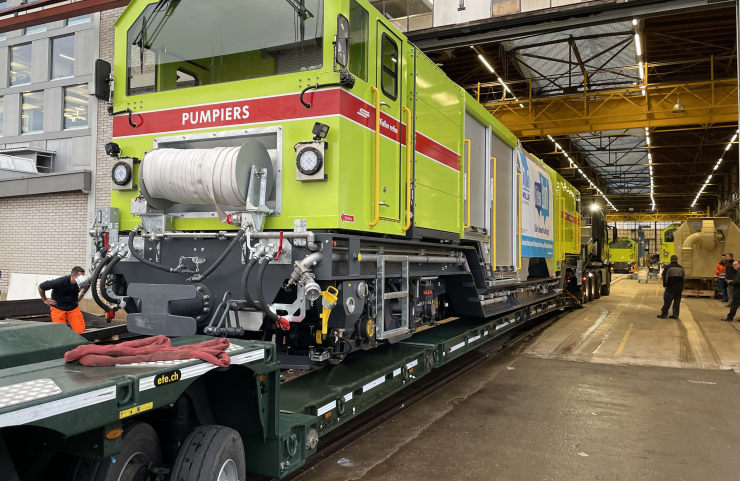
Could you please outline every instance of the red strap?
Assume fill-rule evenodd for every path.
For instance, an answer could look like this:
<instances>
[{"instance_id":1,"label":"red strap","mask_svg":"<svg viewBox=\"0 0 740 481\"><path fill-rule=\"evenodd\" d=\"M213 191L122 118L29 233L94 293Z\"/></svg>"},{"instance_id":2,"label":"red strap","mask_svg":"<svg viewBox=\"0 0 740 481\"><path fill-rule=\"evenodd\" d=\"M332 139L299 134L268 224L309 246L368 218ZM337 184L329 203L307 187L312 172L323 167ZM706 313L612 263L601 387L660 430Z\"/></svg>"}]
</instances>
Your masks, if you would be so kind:
<instances>
[{"instance_id":1,"label":"red strap","mask_svg":"<svg viewBox=\"0 0 740 481\"><path fill-rule=\"evenodd\" d=\"M279 231L279 247L275 257L275 261L279 260L281 255L283 252L283 231Z\"/></svg>"}]
</instances>

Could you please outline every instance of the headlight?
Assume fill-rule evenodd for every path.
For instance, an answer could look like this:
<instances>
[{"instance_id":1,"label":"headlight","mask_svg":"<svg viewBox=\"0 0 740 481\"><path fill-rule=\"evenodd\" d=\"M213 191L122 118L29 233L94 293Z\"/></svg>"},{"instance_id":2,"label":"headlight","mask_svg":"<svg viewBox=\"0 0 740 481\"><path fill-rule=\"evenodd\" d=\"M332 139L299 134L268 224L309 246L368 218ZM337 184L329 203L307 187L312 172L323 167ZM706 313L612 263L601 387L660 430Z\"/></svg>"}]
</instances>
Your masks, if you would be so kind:
<instances>
[{"instance_id":1,"label":"headlight","mask_svg":"<svg viewBox=\"0 0 740 481\"><path fill-rule=\"evenodd\" d=\"M130 182L132 173L130 165L126 162L120 161L113 166L112 171L112 179L113 183L120 186L124 186Z\"/></svg>"},{"instance_id":2,"label":"headlight","mask_svg":"<svg viewBox=\"0 0 740 481\"><path fill-rule=\"evenodd\" d=\"M322 153L318 149L311 147L302 150L298 155L296 162L298 170L303 174L308 176L313 175L319 171L323 163Z\"/></svg>"}]
</instances>

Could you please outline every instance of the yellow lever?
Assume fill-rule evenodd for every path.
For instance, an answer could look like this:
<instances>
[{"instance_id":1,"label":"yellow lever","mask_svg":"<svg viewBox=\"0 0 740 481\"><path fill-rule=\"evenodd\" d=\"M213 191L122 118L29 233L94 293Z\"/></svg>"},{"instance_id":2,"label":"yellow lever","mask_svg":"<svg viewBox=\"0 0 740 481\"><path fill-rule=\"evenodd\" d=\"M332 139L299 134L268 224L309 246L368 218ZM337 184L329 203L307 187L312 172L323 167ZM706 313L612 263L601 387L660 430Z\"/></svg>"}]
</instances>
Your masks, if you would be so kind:
<instances>
[{"instance_id":1,"label":"yellow lever","mask_svg":"<svg viewBox=\"0 0 740 481\"><path fill-rule=\"evenodd\" d=\"M467 146L467 162L466 183L466 220L464 223L464 228L465 230L469 228L471 223L470 220L470 206L471 202L470 195L471 174L470 170L471 156L471 142L469 139L465 139L464 142Z\"/></svg>"},{"instance_id":2,"label":"yellow lever","mask_svg":"<svg viewBox=\"0 0 740 481\"><path fill-rule=\"evenodd\" d=\"M381 107L380 92L376 87L370 85L370 91L375 94L375 132L374 136L375 144L375 172L374 195L374 220L368 224L370 228L374 228L378 223L380 219L380 213L379 209L380 205L380 153L379 149L380 145L380 111Z\"/></svg>"},{"instance_id":3,"label":"yellow lever","mask_svg":"<svg viewBox=\"0 0 740 481\"><path fill-rule=\"evenodd\" d=\"M322 344L322 341L325 337L328 331L328 320L332 310L336 306L339 292L334 286L329 286L326 290L321 292L323 309L320 315L322 322L322 329L316 333L316 340L317 344Z\"/></svg>"},{"instance_id":4,"label":"yellow lever","mask_svg":"<svg viewBox=\"0 0 740 481\"><path fill-rule=\"evenodd\" d=\"M406 232L411 226L411 194L412 172L412 165L413 139L412 115L411 110L404 106L402 110L407 113L406 131L407 133L406 147L407 161L406 186L406 224L402 227L401 232Z\"/></svg>"}]
</instances>

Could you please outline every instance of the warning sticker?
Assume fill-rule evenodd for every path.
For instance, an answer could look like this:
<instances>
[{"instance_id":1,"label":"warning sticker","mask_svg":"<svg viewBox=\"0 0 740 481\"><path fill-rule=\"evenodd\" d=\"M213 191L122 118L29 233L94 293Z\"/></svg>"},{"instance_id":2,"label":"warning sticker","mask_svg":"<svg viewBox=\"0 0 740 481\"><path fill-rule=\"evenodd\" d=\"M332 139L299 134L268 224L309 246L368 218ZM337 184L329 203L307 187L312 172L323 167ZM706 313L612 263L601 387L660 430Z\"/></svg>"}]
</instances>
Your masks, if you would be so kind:
<instances>
[{"instance_id":1,"label":"warning sticker","mask_svg":"<svg viewBox=\"0 0 740 481\"><path fill-rule=\"evenodd\" d=\"M125 410L119 412L119 419L121 419L135 415L145 411L151 410L153 407L153 401L145 404L141 405Z\"/></svg>"}]
</instances>

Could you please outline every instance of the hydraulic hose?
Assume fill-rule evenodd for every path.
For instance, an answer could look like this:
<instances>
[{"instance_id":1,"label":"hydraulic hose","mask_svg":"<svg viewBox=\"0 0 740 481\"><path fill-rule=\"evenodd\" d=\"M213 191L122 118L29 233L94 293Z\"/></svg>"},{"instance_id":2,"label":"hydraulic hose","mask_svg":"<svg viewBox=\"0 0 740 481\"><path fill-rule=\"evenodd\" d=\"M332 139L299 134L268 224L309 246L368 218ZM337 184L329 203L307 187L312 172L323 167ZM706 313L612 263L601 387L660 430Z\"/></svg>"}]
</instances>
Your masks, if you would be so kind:
<instances>
[{"instance_id":1,"label":"hydraulic hose","mask_svg":"<svg viewBox=\"0 0 740 481\"><path fill-rule=\"evenodd\" d=\"M245 300L249 306L254 308L258 310L262 310L260 306L257 302L252 299L248 291L248 282L250 274L254 266L257 262L257 258L253 258L249 260L242 276L241 282L241 286L242 290Z\"/></svg>"},{"instance_id":2,"label":"hydraulic hose","mask_svg":"<svg viewBox=\"0 0 740 481\"><path fill-rule=\"evenodd\" d=\"M100 298L98 294L98 278L103 268L112 260L112 256L108 256L101 259L94 271L93 276L91 281L92 293L93 298L97 305L106 312L111 310L110 306L106 305Z\"/></svg>"},{"instance_id":3,"label":"hydraulic hose","mask_svg":"<svg viewBox=\"0 0 740 481\"><path fill-rule=\"evenodd\" d=\"M108 276L113 267L123 258L119 255L114 255L108 263L100 277L99 286L102 297L109 302L117 305L120 304L120 299L111 298L106 291L105 283Z\"/></svg>"},{"instance_id":4,"label":"hydraulic hose","mask_svg":"<svg viewBox=\"0 0 740 481\"><path fill-rule=\"evenodd\" d=\"M144 264L166 272L175 273L179 272L179 270L175 268L171 268L146 259L137 252L133 245L133 241L140 226L138 226L130 232L128 240L128 244L129 250L135 258Z\"/></svg>"},{"instance_id":5,"label":"hydraulic hose","mask_svg":"<svg viewBox=\"0 0 740 481\"><path fill-rule=\"evenodd\" d=\"M269 305L266 301L263 290L263 279L266 268L270 261L266 258L260 265L258 272L257 283L257 293L260 307L262 305L262 311L265 313L269 320L274 322L282 329L287 331L290 327L290 322L286 319L280 316L269 308Z\"/></svg>"},{"instance_id":6,"label":"hydraulic hose","mask_svg":"<svg viewBox=\"0 0 740 481\"><path fill-rule=\"evenodd\" d=\"M226 258L229 254L239 243L246 231L245 227L242 227L229 245L217 260L202 274L197 274L187 279L188 281L193 282L200 282L208 278L211 273L217 269Z\"/></svg>"}]
</instances>

